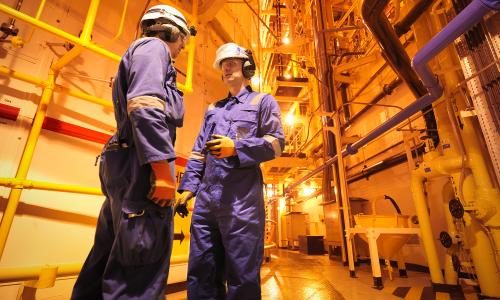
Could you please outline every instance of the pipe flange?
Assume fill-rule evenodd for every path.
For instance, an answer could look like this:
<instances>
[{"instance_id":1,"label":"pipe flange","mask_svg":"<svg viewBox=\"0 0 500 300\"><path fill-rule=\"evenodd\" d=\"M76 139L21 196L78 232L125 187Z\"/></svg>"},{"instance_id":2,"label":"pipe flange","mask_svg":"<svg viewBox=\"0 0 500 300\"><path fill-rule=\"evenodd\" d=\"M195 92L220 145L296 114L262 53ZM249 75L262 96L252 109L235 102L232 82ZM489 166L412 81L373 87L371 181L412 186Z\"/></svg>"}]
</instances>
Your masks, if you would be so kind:
<instances>
[{"instance_id":1,"label":"pipe flange","mask_svg":"<svg viewBox=\"0 0 500 300\"><path fill-rule=\"evenodd\" d=\"M449 210L451 214L454 218L459 219L463 218L464 212L464 208L460 201L457 199L453 199L449 201Z\"/></svg>"},{"instance_id":2,"label":"pipe flange","mask_svg":"<svg viewBox=\"0 0 500 300\"><path fill-rule=\"evenodd\" d=\"M440 234L439 239L443 247L447 248L448 249L452 247L453 241L451 236L445 231L441 231Z\"/></svg>"}]
</instances>

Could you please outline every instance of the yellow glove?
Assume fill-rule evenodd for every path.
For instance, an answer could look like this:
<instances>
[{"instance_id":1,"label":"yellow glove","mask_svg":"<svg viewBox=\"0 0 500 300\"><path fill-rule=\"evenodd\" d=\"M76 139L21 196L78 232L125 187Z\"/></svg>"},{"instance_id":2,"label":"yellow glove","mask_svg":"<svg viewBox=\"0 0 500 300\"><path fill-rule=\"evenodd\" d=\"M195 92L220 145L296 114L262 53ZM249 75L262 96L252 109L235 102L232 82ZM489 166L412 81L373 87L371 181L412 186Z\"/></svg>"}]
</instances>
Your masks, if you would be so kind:
<instances>
[{"instance_id":1,"label":"yellow glove","mask_svg":"<svg viewBox=\"0 0 500 300\"><path fill-rule=\"evenodd\" d=\"M150 199L158 205L164 207L173 204L171 203L175 198L175 182L171 173L170 166L167 161L151 162L150 164L152 168L150 182L151 180L151 187L148 196L149 200Z\"/></svg>"},{"instance_id":2,"label":"yellow glove","mask_svg":"<svg viewBox=\"0 0 500 300\"><path fill-rule=\"evenodd\" d=\"M176 201L174 208L174 211L182 218L186 217L189 213L187 209L187 201L191 199L193 197L193 193L191 191L185 190L187 191L183 191Z\"/></svg>"},{"instance_id":3,"label":"yellow glove","mask_svg":"<svg viewBox=\"0 0 500 300\"><path fill-rule=\"evenodd\" d=\"M210 152L211 155L217 158L224 158L236 155L236 151L234 141L230 138L226 136L215 134L212 135L213 139L206 143L206 146Z\"/></svg>"}]
</instances>

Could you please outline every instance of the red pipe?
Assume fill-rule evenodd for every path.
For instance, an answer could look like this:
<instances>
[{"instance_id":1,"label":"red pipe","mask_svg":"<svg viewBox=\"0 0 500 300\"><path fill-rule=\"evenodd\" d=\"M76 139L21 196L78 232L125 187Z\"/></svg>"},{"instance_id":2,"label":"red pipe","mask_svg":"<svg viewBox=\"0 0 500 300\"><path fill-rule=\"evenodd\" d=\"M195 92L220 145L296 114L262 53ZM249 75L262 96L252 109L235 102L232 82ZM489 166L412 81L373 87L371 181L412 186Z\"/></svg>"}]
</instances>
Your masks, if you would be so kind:
<instances>
[{"instance_id":1,"label":"red pipe","mask_svg":"<svg viewBox=\"0 0 500 300\"><path fill-rule=\"evenodd\" d=\"M49 117L45 117L42 127L44 129L59 133L77 138L101 144L105 144L109 139L111 135L62 121ZM19 115L20 109L16 107L0 103L0 118L3 118L11 120L16 121ZM185 167L187 163L187 159L181 157L177 157L176 161L176 165Z\"/></svg>"},{"instance_id":2,"label":"red pipe","mask_svg":"<svg viewBox=\"0 0 500 300\"><path fill-rule=\"evenodd\" d=\"M15 121L17 118L19 114L20 110L19 108L4 104L0 103L0 118L3 118Z\"/></svg>"}]
</instances>

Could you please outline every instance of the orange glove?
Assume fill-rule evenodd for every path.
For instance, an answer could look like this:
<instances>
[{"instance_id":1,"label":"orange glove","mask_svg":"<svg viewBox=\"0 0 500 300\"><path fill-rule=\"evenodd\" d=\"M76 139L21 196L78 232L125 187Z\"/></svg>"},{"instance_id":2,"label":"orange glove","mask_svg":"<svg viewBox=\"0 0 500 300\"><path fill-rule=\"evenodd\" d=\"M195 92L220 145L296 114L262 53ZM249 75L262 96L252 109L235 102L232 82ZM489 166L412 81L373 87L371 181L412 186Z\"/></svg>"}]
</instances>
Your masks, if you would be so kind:
<instances>
[{"instance_id":1,"label":"orange glove","mask_svg":"<svg viewBox=\"0 0 500 300\"><path fill-rule=\"evenodd\" d=\"M172 202L175 198L175 182L171 172L169 163L167 161L151 162L150 164L152 169L150 181L151 181L151 188L147 197L158 205L164 207L172 204Z\"/></svg>"},{"instance_id":2,"label":"orange glove","mask_svg":"<svg viewBox=\"0 0 500 300\"><path fill-rule=\"evenodd\" d=\"M217 158L224 158L236 155L236 151L234 141L230 138L226 136L215 134L212 135L213 139L206 143L206 146L210 152L211 155Z\"/></svg>"}]
</instances>

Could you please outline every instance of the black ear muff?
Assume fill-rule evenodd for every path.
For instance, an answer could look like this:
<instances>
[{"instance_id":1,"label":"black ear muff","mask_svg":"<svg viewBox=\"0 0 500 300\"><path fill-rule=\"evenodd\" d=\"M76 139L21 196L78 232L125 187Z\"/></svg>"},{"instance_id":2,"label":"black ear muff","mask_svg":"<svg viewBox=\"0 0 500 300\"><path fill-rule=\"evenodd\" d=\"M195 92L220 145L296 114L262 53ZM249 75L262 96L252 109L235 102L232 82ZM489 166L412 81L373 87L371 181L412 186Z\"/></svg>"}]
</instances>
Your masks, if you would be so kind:
<instances>
[{"instance_id":1,"label":"black ear muff","mask_svg":"<svg viewBox=\"0 0 500 300\"><path fill-rule=\"evenodd\" d=\"M155 24L150 26L146 28L146 35L148 36L152 36L156 35L161 39L166 42L175 42L180 36L181 32L179 28L171 24L157 23Z\"/></svg>"},{"instance_id":2,"label":"black ear muff","mask_svg":"<svg viewBox=\"0 0 500 300\"><path fill-rule=\"evenodd\" d=\"M256 66L251 50L245 50L245 52L248 58L244 61L243 65L243 69L242 72L245 78L248 79L249 79L255 75Z\"/></svg>"}]
</instances>

